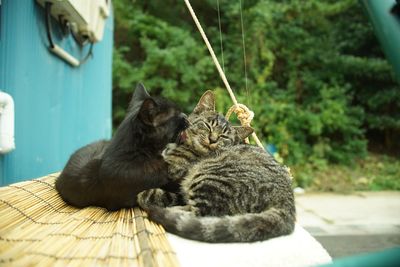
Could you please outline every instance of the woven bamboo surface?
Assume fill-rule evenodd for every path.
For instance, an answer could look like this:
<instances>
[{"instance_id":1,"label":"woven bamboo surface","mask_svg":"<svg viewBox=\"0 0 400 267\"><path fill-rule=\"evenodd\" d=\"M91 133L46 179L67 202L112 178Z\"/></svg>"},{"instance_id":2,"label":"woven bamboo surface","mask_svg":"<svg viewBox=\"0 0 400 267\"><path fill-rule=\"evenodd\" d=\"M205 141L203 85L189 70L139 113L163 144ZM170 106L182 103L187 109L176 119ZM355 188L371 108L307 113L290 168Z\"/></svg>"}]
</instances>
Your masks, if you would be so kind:
<instances>
[{"instance_id":1,"label":"woven bamboo surface","mask_svg":"<svg viewBox=\"0 0 400 267\"><path fill-rule=\"evenodd\" d=\"M145 212L137 208L131 209L124 209L114 212L108 212L104 209L92 207L80 209L69 206L63 202L54 188L54 183L58 174L53 174L38 179L14 184L0 188L0 266L7 266L147 266L179 266L177 258L167 239L163 228L149 221Z\"/></svg>"}]
</instances>

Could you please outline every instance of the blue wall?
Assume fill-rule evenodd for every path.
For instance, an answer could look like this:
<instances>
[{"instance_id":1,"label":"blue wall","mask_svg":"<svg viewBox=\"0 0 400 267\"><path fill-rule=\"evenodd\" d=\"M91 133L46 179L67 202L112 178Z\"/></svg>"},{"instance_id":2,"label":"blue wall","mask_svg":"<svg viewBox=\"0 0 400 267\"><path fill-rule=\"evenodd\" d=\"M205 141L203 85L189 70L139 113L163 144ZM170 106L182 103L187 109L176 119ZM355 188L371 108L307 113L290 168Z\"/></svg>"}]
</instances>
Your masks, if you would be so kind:
<instances>
[{"instance_id":1,"label":"blue wall","mask_svg":"<svg viewBox=\"0 0 400 267\"><path fill-rule=\"evenodd\" d=\"M44 10L34 0L2 0L0 8L0 90L4 91L14 97L15 107L15 132L16 150L6 155L0 155L0 184L3 185L44 175L61 170L72 152L83 145L98 139L110 138L111 130L112 47L113 43L113 17L108 18L103 40L95 44L93 50L93 58L80 67L74 69L49 51L44 20ZM70 37L63 39L55 22L52 29L57 43L76 57L81 58L87 53L87 47L81 50Z\"/></svg>"}]
</instances>

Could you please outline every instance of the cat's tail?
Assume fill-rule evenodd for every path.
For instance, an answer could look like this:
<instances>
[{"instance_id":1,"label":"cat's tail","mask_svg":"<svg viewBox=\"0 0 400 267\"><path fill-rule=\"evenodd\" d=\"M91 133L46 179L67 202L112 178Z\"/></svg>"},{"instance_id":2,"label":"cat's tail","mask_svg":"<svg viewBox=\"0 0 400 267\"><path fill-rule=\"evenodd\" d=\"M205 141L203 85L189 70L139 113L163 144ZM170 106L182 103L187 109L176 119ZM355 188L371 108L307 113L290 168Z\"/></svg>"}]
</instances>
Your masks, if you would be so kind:
<instances>
[{"instance_id":1,"label":"cat's tail","mask_svg":"<svg viewBox=\"0 0 400 267\"><path fill-rule=\"evenodd\" d=\"M295 221L295 211L291 212L283 210L272 208L260 213L250 213L231 216L217 217L197 217L194 213L175 207L168 208L150 207L148 211L150 219L160 224L169 232L180 236L189 239L213 243L244 242L250 242L266 240L271 238L289 234L293 232Z\"/></svg>"}]
</instances>

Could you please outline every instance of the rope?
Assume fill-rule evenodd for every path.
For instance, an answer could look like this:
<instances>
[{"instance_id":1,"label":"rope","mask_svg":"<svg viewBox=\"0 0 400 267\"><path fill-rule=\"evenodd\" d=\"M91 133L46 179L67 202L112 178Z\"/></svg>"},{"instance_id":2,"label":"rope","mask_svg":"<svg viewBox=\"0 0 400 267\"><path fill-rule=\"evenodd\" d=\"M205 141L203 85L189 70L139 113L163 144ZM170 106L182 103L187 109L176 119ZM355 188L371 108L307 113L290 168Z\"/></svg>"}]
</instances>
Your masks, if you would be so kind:
<instances>
[{"instance_id":1,"label":"rope","mask_svg":"<svg viewBox=\"0 0 400 267\"><path fill-rule=\"evenodd\" d=\"M254 112L251 112L253 115L251 116L248 108L244 109L243 108L239 110L239 106L240 107L246 106L242 104L239 104L232 90L223 70L222 69L215 54L211 45L197 17L189 1L190 0L184 0L187 7L201 35L207 47L215 65L226 88L231 98L235 108L231 107L237 115L243 126L250 126L251 120L254 116ZM256 143L259 147L264 148L262 144L255 133L253 131L252 136ZM229 115L233 112L231 111ZM250 119L247 118L253 117Z\"/></svg>"},{"instance_id":2,"label":"rope","mask_svg":"<svg viewBox=\"0 0 400 267\"><path fill-rule=\"evenodd\" d=\"M236 105L231 106L225 116L225 117L228 121L232 113L235 113L240 121L242 125L242 126L246 126L250 127L251 122L254 117L254 112L253 112L247 108L248 107L244 105L239 103ZM244 142L249 143L249 139L247 137Z\"/></svg>"},{"instance_id":3,"label":"rope","mask_svg":"<svg viewBox=\"0 0 400 267\"><path fill-rule=\"evenodd\" d=\"M243 126L248 126L250 127L251 122L254 117L254 112L253 112L250 110L243 104L238 103L237 105L233 105L228 111L225 117L227 118L225 119L229 119L232 113L234 112L237 116Z\"/></svg>"}]
</instances>

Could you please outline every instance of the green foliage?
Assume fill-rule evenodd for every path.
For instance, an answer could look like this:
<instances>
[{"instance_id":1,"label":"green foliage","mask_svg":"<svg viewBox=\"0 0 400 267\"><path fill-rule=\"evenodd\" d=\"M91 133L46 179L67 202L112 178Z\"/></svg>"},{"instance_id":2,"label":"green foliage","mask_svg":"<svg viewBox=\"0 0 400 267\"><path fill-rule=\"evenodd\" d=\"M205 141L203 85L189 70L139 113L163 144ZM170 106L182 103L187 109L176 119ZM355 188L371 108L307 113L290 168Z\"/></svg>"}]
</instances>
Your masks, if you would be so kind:
<instances>
[{"instance_id":1,"label":"green foliage","mask_svg":"<svg viewBox=\"0 0 400 267\"><path fill-rule=\"evenodd\" d=\"M352 191L369 190L400 190L400 163L396 158L374 154L370 154L364 159L356 160L351 168L346 166L333 164L317 170L313 169L308 165L302 166L293 170L294 174L299 174L297 181L302 180L304 182L309 184L311 190L326 191L331 191L344 193L348 193Z\"/></svg>"},{"instance_id":2,"label":"green foliage","mask_svg":"<svg viewBox=\"0 0 400 267\"><path fill-rule=\"evenodd\" d=\"M310 185L314 179L310 175L316 170L325 168L331 164L348 164L366 155L367 148L393 153L400 149L397 137L400 133L400 90L393 78L390 66L384 58L371 28L357 0L318 0L302 1L254 0L242 1L243 23L245 31L247 82L245 78L239 1L220 1L221 21L225 72L240 102L249 106L256 114L253 125L264 144L274 144L285 163L303 171L297 172L297 184L304 186ZM225 113L230 106L231 102L199 34L183 2L173 0L153 1L114 0L116 19L113 81L114 123L118 124L123 116L135 84L141 80L149 88L152 94L164 96L177 102L186 112L190 112L203 92L208 89L216 91L218 110ZM193 6L221 62L222 56L216 0L192 1Z\"/></svg>"},{"instance_id":3,"label":"green foliage","mask_svg":"<svg viewBox=\"0 0 400 267\"><path fill-rule=\"evenodd\" d=\"M133 89L137 82L142 81L153 95L161 95L175 101L186 109L188 113L201 95L214 71L211 59L207 55L204 46L191 36L190 32L167 23L161 19L144 12L144 7L135 2L120 6L121 1L117 1L116 12L118 19L120 12L125 15L123 22L116 21L116 27L113 76L114 86L114 102L115 112L114 121L117 125L123 117L122 110L127 106ZM130 13L125 13L125 7L130 5Z\"/></svg>"}]
</instances>

